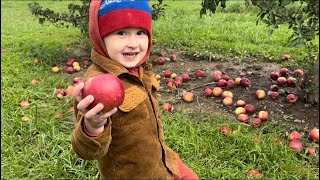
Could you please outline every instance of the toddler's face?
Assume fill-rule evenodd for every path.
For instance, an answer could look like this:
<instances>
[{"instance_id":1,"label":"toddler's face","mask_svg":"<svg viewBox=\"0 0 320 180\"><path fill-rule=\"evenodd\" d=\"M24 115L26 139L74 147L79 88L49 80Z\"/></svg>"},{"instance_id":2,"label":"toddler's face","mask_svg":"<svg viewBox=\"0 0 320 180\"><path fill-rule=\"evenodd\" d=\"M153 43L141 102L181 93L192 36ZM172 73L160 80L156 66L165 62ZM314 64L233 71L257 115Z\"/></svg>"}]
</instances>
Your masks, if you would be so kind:
<instances>
[{"instance_id":1,"label":"toddler's face","mask_svg":"<svg viewBox=\"0 0 320 180\"><path fill-rule=\"evenodd\" d=\"M125 28L116 31L103 38L104 44L105 42L106 49L111 59L116 61L118 62L127 68L132 68L136 66L145 56L147 52L148 48L149 39L148 38L147 31L143 29L137 28Z\"/></svg>"}]
</instances>

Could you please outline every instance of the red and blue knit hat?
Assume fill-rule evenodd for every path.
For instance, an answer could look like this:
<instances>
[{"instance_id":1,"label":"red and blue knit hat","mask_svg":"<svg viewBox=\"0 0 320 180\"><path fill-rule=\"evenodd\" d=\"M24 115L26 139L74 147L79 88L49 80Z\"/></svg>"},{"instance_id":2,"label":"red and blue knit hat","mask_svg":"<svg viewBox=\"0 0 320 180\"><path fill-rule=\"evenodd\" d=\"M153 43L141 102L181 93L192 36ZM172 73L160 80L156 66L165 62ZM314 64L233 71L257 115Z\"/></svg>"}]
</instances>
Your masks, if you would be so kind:
<instances>
[{"instance_id":1,"label":"red and blue knit hat","mask_svg":"<svg viewBox=\"0 0 320 180\"><path fill-rule=\"evenodd\" d=\"M152 43L152 12L149 5L147 0L93 0L90 2L89 21L89 32L90 40L92 44L94 49L100 54L109 58L103 39L107 35L119 29L131 27L142 28L146 30L148 34L149 41L147 53L145 57L140 61L136 67L139 66L146 61L149 57L151 49Z\"/></svg>"},{"instance_id":2,"label":"red and blue knit hat","mask_svg":"<svg viewBox=\"0 0 320 180\"><path fill-rule=\"evenodd\" d=\"M148 34L151 34L151 10L147 1L148 0L102 0L100 8L98 14L98 19L100 34L102 38L115 31L124 28L131 27L142 28L147 30Z\"/></svg>"}]
</instances>

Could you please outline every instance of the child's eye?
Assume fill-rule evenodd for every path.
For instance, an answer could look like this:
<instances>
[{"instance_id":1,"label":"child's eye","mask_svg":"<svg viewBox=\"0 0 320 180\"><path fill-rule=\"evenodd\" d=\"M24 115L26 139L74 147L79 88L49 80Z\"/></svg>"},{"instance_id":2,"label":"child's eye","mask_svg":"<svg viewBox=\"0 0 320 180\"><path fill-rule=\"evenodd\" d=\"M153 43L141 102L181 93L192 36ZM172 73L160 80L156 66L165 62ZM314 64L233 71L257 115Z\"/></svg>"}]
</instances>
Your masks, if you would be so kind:
<instances>
[{"instance_id":1,"label":"child's eye","mask_svg":"<svg viewBox=\"0 0 320 180\"><path fill-rule=\"evenodd\" d=\"M117 31L116 33L117 35L121 35L122 36L127 34L123 31Z\"/></svg>"},{"instance_id":2,"label":"child's eye","mask_svg":"<svg viewBox=\"0 0 320 180\"><path fill-rule=\"evenodd\" d=\"M137 35L146 35L148 33L144 30L142 30L138 32L137 31Z\"/></svg>"}]
</instances>

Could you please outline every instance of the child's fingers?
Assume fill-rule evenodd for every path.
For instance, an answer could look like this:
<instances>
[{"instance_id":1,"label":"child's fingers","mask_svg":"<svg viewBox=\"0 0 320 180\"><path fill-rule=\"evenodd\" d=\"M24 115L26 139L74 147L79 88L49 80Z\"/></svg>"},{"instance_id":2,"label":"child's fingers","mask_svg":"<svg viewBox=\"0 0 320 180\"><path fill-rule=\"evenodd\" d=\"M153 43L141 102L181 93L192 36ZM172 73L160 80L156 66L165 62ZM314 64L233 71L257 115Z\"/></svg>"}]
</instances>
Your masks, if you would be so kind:
<instances>
[{"instance_id":1,"label":"child's fingers","mask_svg":"<svg viewBox=\"0 0 320 180\"><path fill-rule=\"evenodd\" d=\"M98 114L102 111L104 107L103 104L100 103L98 104L86 113L85 116L86 119L90 119L97 115Z\"/></svg>"},{"instance_id":2,"label":"child's fingers","mask_svg":"<svg viewBox=\"0 0 320 180\"><path fill-rule=\"evenodd\" d=\"M73 96L76 100L76 101L80 102L82 99L82 90L84 87L84 82L81 82L75 86L73 90Z\"/></svg>"},{"instance_id":3,"label":"child's fingers","mask_svg":"<svg viewBox=\"0 0 320 180\"><path fill-rule=\"evenodd\" d=\"M111 116L115 113L117 112L117 108L115 108L101 115L101 118L106 119Z\"/></svg>"},{"instance_id":4,"label":"child's fingers","mask_svg":"<svg viewBox=\"0 0 320 180\"><path fill-rule=\"evenodd\" d=\"M84 99L83 99L79 101L79 103L77 105L77 109L78 109L82 112L86 112L87 110L87 108L90 104L91 103L94 101L94 97L91 95L86 96Z\"/></svg>"}]
</instances>

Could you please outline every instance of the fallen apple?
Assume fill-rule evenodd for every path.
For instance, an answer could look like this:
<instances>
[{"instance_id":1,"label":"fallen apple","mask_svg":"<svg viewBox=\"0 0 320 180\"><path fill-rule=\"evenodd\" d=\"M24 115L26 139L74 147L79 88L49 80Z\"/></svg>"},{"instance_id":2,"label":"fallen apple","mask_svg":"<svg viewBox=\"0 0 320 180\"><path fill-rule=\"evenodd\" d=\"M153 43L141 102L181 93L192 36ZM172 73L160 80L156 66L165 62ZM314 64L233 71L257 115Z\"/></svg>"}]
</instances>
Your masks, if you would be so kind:
<instances>
[{"instance_id":1,"label":"fallen apple","mask_svg":"<svg viewBox=\"0 0 320 180\"><path fill-rule=\"evenodd\" d=\"M25 109L29 109L30 107L30 103L27 101L21 101L19 104L20 107Z\"/></svg>"},{"instance_id":2,"label":"fallen apple","mask_svg":"<svg viewBox=\"0 0 320 180\"><path fill-rule=\"evenodd\" d=\"M199 69L199 70L196 71L196 77L199 79L203 78L205 76L205 72L204 71Z\"/></svg>"},{"instance_id":3,"label":"fallen apple","mask_svg":"<svg viewBox=\"0 0 320 180\"><path fill-rule=\"evenodd\" d=\"M254 114L255 112L255 107L251 104L246 104L244 107L246 111L247 114L250 115Z\"/></svg>"},{"instance_id":4,"label":"fallen apple","mask_svg":"<svg viewBox=\"0 0 320 180\"><path fill-rule=\"evenodd\" d=\"M279 72L274 71L270 73L270 78L273 80L277 80L278 79L280 75Z\"/></svg>"},{"instance_id":5,"label":"fallen apple","mask_svg":"<svg viewBox=\"0 0 320 180\"><path fill-rule=\"evenodd\" d=\"M175 54L171 54L173 55L170 55L170 60L175 62L177 58Z\"/></svg>"},{"instance_id":6,"label":"fallen apple","mask_svg":"<svg viewBox=\"0 0 320 180\"><path fill-rule=\"evenodd\" d=\"M224 126L220 128L220 133L225 136L230 135L232 131L229 127L225 126Z\"/></svg>"},{"instance_id":7,"label":"fallen apple","mask_svg":"<svg viewBox=\"0 0 320 180\"><path fill-rule=\"evenodd\" d=\"M71 74L75 73L76 69L75 71L74 67L70 66L66 68L66 72L69 74Z\"/></svg>"},{"instance_id":8,"label":"fallen apple","mask_svg":"<svg viewBox=\"0 0 320 180\"><path fill-rule=\"evenodd\" d=\"M311 156L316 152L316 148L310 147L307 148L307 153L306 154L307 156Z\"/></svg>"},{"instance_id":9,"label":"fallen apple","mask_svg":"<svg viewBox=\"0 0 320 180\"><path fill-rule=\"evenodd\" d=\"M270 91L269 95L270 99L274 100L278 100L279 98L279 93L275 91Z\"/></svg>"},{"instance_id":10,"label":"fallen apple","mask_svg":"<svg viewBox=\"0 0 320 180\"><path fill-rule=\"evenodd\" d=\"M303 147L303 146L301 142L302 141L297 140L293 140L289 142L289 148L295 151L296 152L300 153L301 151L302 153Z\"/></svg>"},{"instance_id":11,"label":"fallen apple","mask_svg":"<svg viewBox=\"0 0 320 180\"><path fill-rule=\"evenodd\" d=\"M223 91L222 96L222 98L228 97L233 98L233 93L230 91Z\"/></svg>"},{"instance_id":12,"label":"fallen apple","mask_svg":"<svg viewBox=\"0 0 320 180\"><path fill-rule=\"evenodd\" d=\"M71 67L75 61L75 59L73 58L69 58L66 63L67 66Z\"/></svg>"},{"instance_id":13,"label":"fallen apple","mask_svg":"<svg viewBox=\"0 0 320 180\"><path fill-rule=\"evenodd\" d=\"M236 84L235 83L232 79L229 79L227 82L227 87L230 88L234 88Z\"/></svg>"},{"instance_id":14,"label":"fallen apple","mask_svg":"<svg viewBox=\"0 0 320 180\"><path fill-rule=\"evenodd\" d=\"M248 115L244 114L239 114L237 117L237 118L239 121L240 122L246 123L250 120L249 119Z\"/></svg>"},{"instance_id":15,"label":"fallen apple","mask_svg":"<svg viewBox=\"0 0 320 180\"><path fill-rule=\"evenodd\" d=\"M240 85L241 78L240 77L237 77L237 79L236 77L234 81L236 85Z\"/></svg>"},{"instance_id":16,"label":"fallen apple","mask_svg":"<svg viewBox=\"0 0 320 180\"><path fill-rule=\"evenodd\" d=\"M301 69L298 69L294 70L293 74L298 77L300 77L304 75L304 73Z\"/></svg>"},{"instance_id":17,"label":"fallen apple","mask_svg":"<svg viewBox=\"0 0 320 180\"><path fill-rule=\"evenodd\" d=\"M162 108L164 111L171 112L173 109L172 105L170 103L167 103L163 104Z\"/></svg>"},{"instance_id":18,"label":"fallen apple","mask_svg":"<svg viewBox=\"0 0 320 180\"><path fill-rule=\"evenodd\" d=\"M280 86L285 86L287 82L285 81L287 81L285 77L279 77L277 80L277 85Z\"/></svg>"},{"instance_id":19,"label":"fallen apple","mask_svg":"<svg viewBox=\"0 0 320 180\"><path fill-rule=\"evenodd\" d=\"M297 100L298 99L296 95L292 94L288 94L286 98L288 103L291 104L295 104Z\"/></svg>"},{"instance_id":20,"label":"fallen apple","mask_svg":"<svg viewBox=\"0 0 320 180\"><path fill-rule=\"evenodd\" d=\"M258 118L263 122L267 121L268 119L268 112L266 111L259 111L257 115Z\"/></svg>"},{"instance_id":21,"label":"fallen apple","mask_svg":"<svg viewBox=\"0 0 320 180\"><path fill-rule=\"evenodd\" d=\"M262 122L259 118L253 118L250 122L251 126L255 128L261 127L263 123Z\"/></svg>"},{"instance_id":22,"label":"fallen apple","mask_svg":"<svg viewBox=\"0 0 320 180\"><path fill-rule=\"evenodd\" d=\"M301 140L302 136L299 132L295 131L291 132L288 136L289 140Z\"/></svg>"},{"instance_id":23,"label":"fallen apple","mask_svg":"<svg viewBox=\"0 0 320 180\"><path fill-rule=\"evenodd\" d=\"M231 79L230 78L228 75L223 75L222 78L223 79L227 81Z\"/></svg>"},{"instance_id":24,"label":"fallen apple","mask_svg":"<svg viewBox=\"0 0 320 180\"><path fill-rule=\"evenodd\" d=\"M220 87L227 87L227 81L225 79L221 79L217 82L217 86Z\"/></svg>"},{"instance_id":25,"label":"fallen apple","mask_svg":"<svg viewBox=\"0 0 320 180\"><path fill-rule=\"evenodd\" d=\"M252 169L248 171L247 174L248 177L254 177L259 178L261 175L261 173L257 170Z\"/></svg>"},{"instance_id":26,"label":"fallen apple","mask_svg":"<svg viewBox=\"0 0 320 180\"><path fill-rule=\"evenodd\" d=\"M236 106L239 107L244 107L246 105L245 101L241 100L239 100L236 102Z\"/></svg>"},{"instance_id":27,"label":"fallen apple","mask_svg":"<svg viewBox=\"0 0 320 180\"><path fill-rule=\"evenodd\" d=\"M124 86L119 78L111 74L103 74L93 77L90 78L86 81L85 82L84 87L82 93L82 98L84 98L88 96L88 95L92 95L94 97L94 101L88 106L88 109L91 109L100 103L104 105L104 107L103 111L105 112L109 111L114 108L117 107L123 103L125 96Z\"/></svg>"},{"instance_id":28,"label":"fallen apple","mask_svg":"<svg viewBox=\"0 0 320 180\"><path fill-rule=\"evenodd\" d=\"M53 73L58 73L60 70L60 68L56 66L54 67L52 67L51 70Z\"/></svg>"},{"instance_id":29,"label":"fallen apple","mask_svg":"<svg viewBox=\"0 0 320 180\"><path fill-rule=\"evenodd\" d=\"M204 93L205 96L208 97L212 96L212 89L210 88L205 88Z\"/></svg>"},{"instance_id":30,"label":"fallen apple","mask_svg":"<svg viewBox=\"0 0 320 180\"><path fill-rule=\"evenodd\" d=\"M295 86L296 84L297 79L293 77L288 77L286 81L288 87L289 86Z\"/></svg>"},{"instance_id":31,"label":"fallen apple","mask_svg":"<svg viewBox=\"0 0 320 180\"><path fill-rule=\"evenodd\" d=\"M258 89L257 91L256 89L255 95L256 99L260 100L266 97L264 96L266 95L264 90Z\"/></svg>"},{"instance_id":32,"label":"fallen apple","mask_svg":"<svg viewBox=\"0 0 320 180\"><path fill-rule=\"evenodd\" d=\"M164 77L169 78L170 78L170 77L172 73L170 70L165 70L163 73Z\"/></svg>"},{"instance_id":33,"label":"fallen apple","mask_svg":"<svg viewBox=\"0 0 320 180\"><path fill-rule=\"evenodd\" d=\"M282 60L287 61L291 59L291 56L289 54L285 54L282 56Z\"/></svg>"},{"instance_id":34,"label":"fallen apple","mask_svg":"<svg viewBox=\"0 0 320 180\"><path fill-rule=\"evenodd\" d=\"M241 78L240 82L240 86L247 88L249 88L251 85L251 81L247 78Z\"/></svg>"},{"instance_id":35,"label":"fallen apple","mask_svg":"<svg viewBox=\"0 0 320 180\"><path fill-rule=\"evenodd\" d=\"M238 116L240 114L246 114L246 109L243 107L237 107L235 110L235 114Z\"/></svg>"},{"instance_id":36,"label":"fallen apple","mask_svg":"<svg viewBox=\"0 0 320 180\"><path fill-rule=\"evenodd\" d=\"M182 74L181 78L182 76L182 82L187 82L191 79L190 78L188 74Z\"/></svg>"},{"instance_id":37,"label":"fallen apple","mask_svg":"<svg viewBox=\"0 0 320 180\"><path fill-rule=\"evenodd\" d=\"M282 76L286 76L287 75L289 71L288 68L282 68L280 69L280 73Z\"/></svg>"},{"instance_id":38,"label":"fallen apple","mask_svg":"<svg viewBox=\"0 0 320 180\"><path fill-rule=\"evenodd\" d=\"M214 87L212 91L213 96L218 97L222 95L223 91L223 89L219 87Z\"/></svg>"},{"instance_id":39,"label":"fallen apple","mask_svg":"<svg viewBox=\"0 0 320 180\"><path fill-rule=\"evenodd\" d=\"M217 70L215 70L212 75L212 79L214 82L218 82L221 78L222 80L222 75L221 71Z\"/></svg>"},{"instance_id":40,"label":"fallen apple","mask_svg":"<svg viewBox=\"0 0 320 180\"><path fill-rule=\"evenodd\" d=\"M233 104L233 99L230 97L227 97L223 98L223 105L228 106L232 106Z\"/></svg>"},{"instance_id":41,"label":"fallen apple","mask_svg":"<svg viewBox=\"0 0 320 180\"><path fill-rule=\"evenodd\" d=\"M319 143L319 129L318 128L314 128L310 131L309 136L310 140L315 141L318 143Z\"/></svg>"},{"instance_id":42,"label":"fallen apple","mask_svg":"<svg viewBox=\"0 0 320 180\"><path fill-rule=\"evenodd\" d=\"M83 59L82 65L84 68L88 67L90 63L89 64L89 60L85 59L84 61Z\"/></svg>"},{"instance_id":43,"label":"fallen apple","mask_svg":"<svg viewBox=\"0 0 320 180\"><path fill-rule=\"evenodd\" d=\"M193 101L193 93L191 92L184 92L183 95L183 99L185 102L189 102L188 103Z\"/></svg>"},{"instance_id":44,"label":"fallen apple","mask_svg":"<svg viewBox=\"0 0 320 180\"><path fill-rule=\"evenodd\" d=\"M275 84L274 84L270 86L270 90L273 91L278 91L278 86Z\"/></svg>"}]
</instances>

